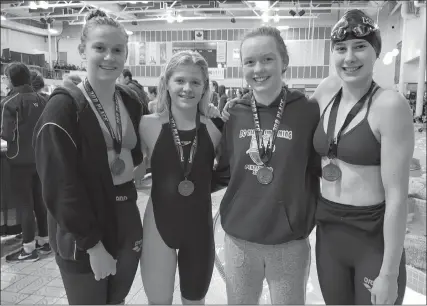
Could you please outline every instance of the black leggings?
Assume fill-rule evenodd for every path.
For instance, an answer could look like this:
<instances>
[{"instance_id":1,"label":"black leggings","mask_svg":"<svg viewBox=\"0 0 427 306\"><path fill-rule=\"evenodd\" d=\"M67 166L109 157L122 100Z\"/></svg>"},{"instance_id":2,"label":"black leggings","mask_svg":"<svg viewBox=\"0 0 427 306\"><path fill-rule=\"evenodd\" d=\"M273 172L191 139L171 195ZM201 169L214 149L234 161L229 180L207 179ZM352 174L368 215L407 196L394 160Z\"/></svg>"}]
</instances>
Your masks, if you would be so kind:
<instances>
[{"instance_id":1,"label":"black leggings","mask_svg":"<svg viewBox=\"0 0 427 306\"><path fill-rule=\"evenodd\" d=\"M385 203L366 207L362 207L340 204L321 198L318 203L316 217L317 221L316 240L316 264L321 291L326 304L331 305L343 304L350 305L371 305L371 290L374 280L378 277L381 267L384 253L383 222L385 207ZM395 304L400 305L402 304L406 287L406 277L405 252L403 252L399 269L398 284L398 297Z\"/></svg>"},{"instance_id":2,"label":"black leggings","mask_svg":"<svg viewBox=\"0 0 427 306\"><path fill-rule=\"evenodd\" d=\"M10 169L10 188L11 186L10 200L13 201L17 208L18 220L21 224L22 227L23 243L29 243L35 239L36 223L37 222L38 237L48 237L47 214L46 206L43 201L42 194L41 183L35 167L35 165L12 165Z\"/></svg>"},{"instance_id":3,"label":"black leggings","mask_svg":"<svg viewBox=\"0 0 427 306\"><path fill-rule=\"evenodd\" d=\"M136 202L136 196L123 194L120 196L118 193L118 199L122 201L116 201L116 210L119 245L119 249L117 257L116 275L108 277L99 281L96 281L92 272L83 274L64 270L60 268L62 278L67 295L68 301L70 305L97 304L119 304L123 302L128 294L133 283L140 259L142 244L142 224L139 211ZM137 193L132 182L133 190L131 193Z\"/></svg>"}]
</instances>

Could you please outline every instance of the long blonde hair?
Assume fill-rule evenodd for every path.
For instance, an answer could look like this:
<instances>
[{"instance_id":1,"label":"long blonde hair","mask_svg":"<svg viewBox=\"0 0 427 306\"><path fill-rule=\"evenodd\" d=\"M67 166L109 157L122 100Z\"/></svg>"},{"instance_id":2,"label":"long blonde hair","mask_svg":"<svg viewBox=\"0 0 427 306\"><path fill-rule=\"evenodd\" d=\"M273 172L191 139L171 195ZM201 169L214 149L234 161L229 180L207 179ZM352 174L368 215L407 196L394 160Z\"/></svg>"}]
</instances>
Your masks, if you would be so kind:
<instances>
[{"instance_id":1,"label":"long blonde hair","mask_svg":"<svg viewBox=\"0 0 427 306\"><path fill-rule=\"evenodd\" d=\"M162 74L159 81L157 101L155 109L155 113L162 115L167 114L171 106L171 101L170 96L168 92L167 85L170 78L174 72L177 67L181 65L187 65L192 64L197 66L201 69L204 80L204 92L200 101L198 105L200 110L205 114L209 104L211 92L209 86L209 80L208 65L206 61L198 52L192 51L182 51L174 54L167 64L165 70Z\"/></svg>"}]
</instances>

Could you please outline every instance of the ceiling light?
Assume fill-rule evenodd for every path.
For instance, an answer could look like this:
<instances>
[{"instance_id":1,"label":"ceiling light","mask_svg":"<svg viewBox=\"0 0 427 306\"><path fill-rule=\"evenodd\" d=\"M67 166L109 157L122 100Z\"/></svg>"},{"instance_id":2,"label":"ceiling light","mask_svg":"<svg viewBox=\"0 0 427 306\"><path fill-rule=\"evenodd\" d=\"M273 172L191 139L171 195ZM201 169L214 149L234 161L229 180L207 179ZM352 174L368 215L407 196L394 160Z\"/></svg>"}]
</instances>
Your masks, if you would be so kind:
<instances>
[{"instance_id":1,"label":"ceiling light","mask_svg":"<svg viewBox=\"0 0 427 306\"><path fill-rule=\"evenodd\" d=\"M5 21L6 19L7 18L3 15L1 15L1 21Z\"/></svg>"},{"instance_id":2,"label":"ceiling light","mask_svg":"<svg viewBox=\"0 0 427 306\"><path fill-rule=\"evenodd\" d=\"M43 9L48 9L49 7L49 6L48 2L44 1L39 1L39 7Z\"/></svg>"},{"instance_id":3,"label":"ceiling light","mask_svg":"<svg viewBox=\"0 0 427 306\"><path fill-rule=\"evenodd\" d=\"M274 20L275 22L279 22L280 21L280 17L277 12L276 12L274 16Z\"/></svg>"},{"instance_id":4,"label":"ceiling light","mask_svg":"<svg viewBox=\"0 0 427 306\"><path fill-rule=\"evenodd\" d=\"M171 14L168 14L166 18L166 19L168 23L172 23L176 20L175 19Z\"/></svg>"},{"instance_id":5,"label":"ceiling light","mask_svg":"<svg viewBox=\"0 0 427 306\"><path fill-rule=\"evenodd\" d=\"M133 36L133 31L127 30L126 31L127 35L131 36L132 34Z\"/></svg>"},{"instance_id":6,"label":"ceiling light","mask_svg":"<svg viewBox=\"0 0 427 306\"><path fill-rule=\"evenodd\" d=\"M58 30L54 29L50 28L52 29L49 29L50 34L58 34L59 33Z\"/></svg>"},{"instance_id":7,"label":"ceiling light","mask_svg":"<svg viewBox=\"0 0 427 306\"><path fill-rule=\"evenodd\" d=\"M268 12L264 12L262 15L262 21L267 23L268 21L269 23L269 17Z\"/></svg>"},{"instance_id":8,"label":"ceiling light","mask_svg":"<svg viewBox=\"0 0 427 306\"><path fill-rule=\"evenodd\" d=\"M38 7L35 1L31 1L29 4L30 9L37 9Z\"/></svg>"},{"instance_id":9,"label":"ceiling light","mask_svg":"<svg viewBox=\"0 0 427 306\"><path fill-rule=\"evenodd\" d=\"M393 57L392 52L387 52L384 57L383 60L384 65L390 65L393 61Z\"/></svg>"},{"instance_id":10,"label":"ceiling light","mask_svg":"<svg viewBox=\"0 0 427 306\"><path fill-rule=\"evenodd\" d=\"M177 22L180 23L184 21L184 18L180 15L178 14L176 18Z\"/></svg>"},{"instance_id":11,"label":"ceiling light","mask_svg":"<svg viewBox=\"0 0 427 306\"><path fill-rule=\"evenodd\" d=\"M393 56L397 56L399 54L399 50L396 48L391 51L391 52Z\"/></svg>"}]
</instances>

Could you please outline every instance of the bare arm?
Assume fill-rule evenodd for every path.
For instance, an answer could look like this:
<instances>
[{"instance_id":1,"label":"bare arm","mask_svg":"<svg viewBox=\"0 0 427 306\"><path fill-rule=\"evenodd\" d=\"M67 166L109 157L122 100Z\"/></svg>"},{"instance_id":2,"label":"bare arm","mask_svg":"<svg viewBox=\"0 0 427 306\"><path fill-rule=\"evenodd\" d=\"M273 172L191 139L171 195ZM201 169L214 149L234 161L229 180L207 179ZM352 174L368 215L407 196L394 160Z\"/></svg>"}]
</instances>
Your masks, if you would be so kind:
<instances>
[{"instance_id":1,"label":"bare arm","mask_svg":"<svg viewBox=\"0 0 427 306\"><path fill-rule=\"evenodd\" d=\"M378 111L381 115L381 120L379 128L381 136L381 173L385 194L386 207L383 231L384 231L384 252L380 275L389 276L398 276L406 229L407 209L406 201L408 194L409 169L414 147L414 131L411 112L409 106L400 95L390 91L382 92L381 102L378 105Z\"/></svg>"}]
</instances>

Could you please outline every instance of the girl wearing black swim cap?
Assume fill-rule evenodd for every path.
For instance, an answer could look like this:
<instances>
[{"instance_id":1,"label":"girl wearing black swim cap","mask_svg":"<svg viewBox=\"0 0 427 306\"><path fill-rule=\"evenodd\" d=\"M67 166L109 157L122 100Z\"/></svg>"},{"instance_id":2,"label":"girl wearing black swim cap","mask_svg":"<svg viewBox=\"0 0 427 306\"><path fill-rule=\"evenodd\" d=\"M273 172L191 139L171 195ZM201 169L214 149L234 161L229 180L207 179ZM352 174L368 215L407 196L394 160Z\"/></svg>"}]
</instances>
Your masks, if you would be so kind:
<instances>
[{"instance_id":1,"label":"girl wearing black swim cap","mask_svg":"<svg viewBox=\"0 0 427 306\"><path fill-rule=\"evenodd\" d=\"M333 27L331 35L332 49L332 60L337 74L321 81L312 98L318 102L322 113L313 141L315 149L322 157L322 188L316 214L316 260L320 286L326 304L402 304L406 282L405 257L403 246L406 228L406 201L408 193L409 168L414 146L414 133L410 109L404 98L393 90L380 88L373 80L373 67L381 51L381 38L379 28L371 18L359 10L350 10Z\"/></svg>"}]
</instances>

